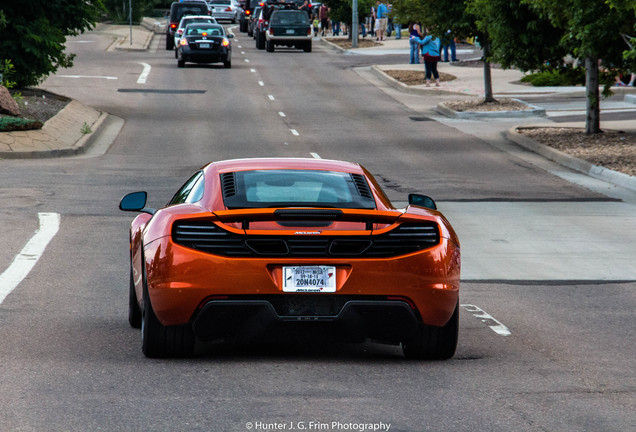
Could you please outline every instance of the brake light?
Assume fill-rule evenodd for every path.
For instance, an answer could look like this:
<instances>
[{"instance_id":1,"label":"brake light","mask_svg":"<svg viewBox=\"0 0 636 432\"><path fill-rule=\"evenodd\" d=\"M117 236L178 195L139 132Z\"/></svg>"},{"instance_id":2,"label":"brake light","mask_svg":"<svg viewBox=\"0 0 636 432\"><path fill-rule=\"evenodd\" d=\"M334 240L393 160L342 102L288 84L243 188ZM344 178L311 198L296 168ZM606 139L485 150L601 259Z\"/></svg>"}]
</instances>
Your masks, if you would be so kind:
<instances>
[{"instance_id":1,"label":"brake light","mask_svg":"<svg viewBox=\"0 0 636 432\"><path fill-rule=\"evenodd\" d=\"M227 47L231 44L230 43L229 40L224 38L222 42L222 46Z\"/></svg>"},{"instance_id":2,"label":"brake light","mask_svg":"<svg viewBox=\"0 0 636 432\"><path fill-rule=\"evenodd\" d=\"M308 36L312 34L312 30L310 26L307 30L307 34Z\"/></svg>"},{"instance_id":3,"label":"brake light","mask_svg":"<svg viewBox=\"0 0 636 432\"><path fill-rule=\"evenodd\" d=\"M177 30L176 34L179 36L181 36L183 33L183 29L178 29L180 30Z\"/></svg>"},{"instance_id":4,"label":"brake light","mask_svg":"<svg viewBox=\"0 0 636 432\"><path fill-rule=\"evenodd\" d=\"M245 13L246 15L250 15L251 14L250 10L246 10Z\"/></svg>"},{"instance_id":5,"label":"brake light","mask_svg":"<svg viewBox=\"0 0 636 432\"><path fill-rule=\"evenodd\" d=\"M231 12L232 11L231 7L227 7L225 10L225 12Z\"/></svg>"},{"instance_id":6,"label":"brake light","mask_svg":"<svg viewBox=\"0 0 636 432\"><path fill-rule=\"evenodd\" d=\"M176 29L177 25L177 23L170 23L170 28L172 29Z\"/></svg>"},{"instance_id":7,"label":"brake light","mask_svg":"<svg viewBox=\"0 0 636 432\"><path fill-rule=\"evenodd\" d=\"M274 35L273 29L271 27L269 30L269 34L272 35Z\"/></svg>"},{"instance_id":8,"label":"brake light","mask_svg":"<svg viewBox=\"0 0 636 432\"><path fill-rule=\"evenodd\" d=\"M203 32L202 35L203 36L207 36L207 32Z\"/></svg>"},{"instance_id":9,"label":"brake light","mask_svg":"<svg viewBox=\"0 0 636 432\"><path fill-rule=\"evenodd\" d=\"M182 38L179 43L182 46L186 46L188 44L187 39L183 38Z\"/></svg>"}]
</instances>

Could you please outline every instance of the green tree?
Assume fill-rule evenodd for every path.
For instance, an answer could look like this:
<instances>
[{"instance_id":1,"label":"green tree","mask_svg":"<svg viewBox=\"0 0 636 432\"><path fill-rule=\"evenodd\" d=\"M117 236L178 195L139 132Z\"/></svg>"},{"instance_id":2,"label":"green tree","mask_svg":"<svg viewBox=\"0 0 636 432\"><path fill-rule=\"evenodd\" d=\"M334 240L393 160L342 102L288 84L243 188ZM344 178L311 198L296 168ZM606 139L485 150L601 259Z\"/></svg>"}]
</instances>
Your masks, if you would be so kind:
<instances>
[{"instance_id":1,"label":"green tree","mask_svg":"<svg viewBox=\"0 0 636 432\"><path fill-rule=\"evenodd\" d=\"M621 35L625 43L624 47L623 58L627 63L630 71L636 73L636 22L631 29L632 33L625 33ZM636 17L636 3L632 0L607 0L608 5L612 8L620 12L628 14L633 13Z\"/></svg>"},{"instance_id":2,"label":"green tree","mask_svg":"<svg viewBox=\"0 0 636 432\"><path fill-rule=\"evenodd\" d=\"M586 89L587 97L586 134L601 133L600 124L599 63L602 62L603 70L608 74L615 74L626 68L623 55L625 44L622 35L634 30L636 23L636 15L632 12L635 7L633 1L629 3L622 0L614 0L614 7L610 6L607 2L599 0L564 0L557 2L550 0L522 0L525 4L529 5L541 18L548 19L554 27L562 31L561 45L568 48L576 58L584 59L586 70Z\"/></svg>"},{"instance_id":3,"label":"green tree","mask_svg":"<svg viewBox=\"0 0 636 432\"><path fill-rule=\"evenodd\" d=\"M2 10L6 23L0 39L0 59L10 59L15 68L14 79L19 88L37 85L50 73L55 73L59 67L72 67L74 55L65 53L66 36L75 36L93 27L102 8L101 0L3 0Z\"/></svg>"}]
</instances>

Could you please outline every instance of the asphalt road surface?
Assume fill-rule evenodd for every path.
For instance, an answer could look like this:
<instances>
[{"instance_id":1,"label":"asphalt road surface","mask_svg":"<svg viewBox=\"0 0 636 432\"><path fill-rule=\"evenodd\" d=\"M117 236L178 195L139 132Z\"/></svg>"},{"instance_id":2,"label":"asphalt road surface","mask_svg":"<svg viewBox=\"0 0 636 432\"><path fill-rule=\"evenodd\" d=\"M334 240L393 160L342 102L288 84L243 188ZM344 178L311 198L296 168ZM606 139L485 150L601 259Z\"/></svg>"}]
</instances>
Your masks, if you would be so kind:
<instances>
[{"instance_id":1,"label":"asphalt road surface","mask_svg":"<svg viewBox=\"0 0 636 432\"><path fill-rule=\"evenodd\" d=\"M217 431L286 430L499 431L629 431L636 425L635 280L633 273L634 205L584 188L500 148L409 108L354 70L357 60L315 42L313 54L279 49L274 53L255 50L253 40L239 33L234 45L233 67L188 65L181 70L158 37L147 53L108 52L109 36L93 32L78 37L68 47L78 54L74 67L49 78L43 86L125 120L124 126L106 153L66 159L0 161L1 273L19 257L34 265L0 305L0 431ZM441 362L405 361L399 347L372 344L336 345L319 340L293 341L271 345L230 346L211 344L200 347L193 359L149 360L140 351L140 333L127 323L128 262L128 225L133 216L117 211L119 198L129 191L148 190L152 207L163 205L194 170L211 160L263 156L318 157L359 161L381 180L391 199L403 202L410 191L432 195L457 228L464 247L459 346L454 359ZM38 253L23 249L37 230L51 237ZM146 63L151 68L144 83L138 82Z\"/></svg>"}]
</instances>

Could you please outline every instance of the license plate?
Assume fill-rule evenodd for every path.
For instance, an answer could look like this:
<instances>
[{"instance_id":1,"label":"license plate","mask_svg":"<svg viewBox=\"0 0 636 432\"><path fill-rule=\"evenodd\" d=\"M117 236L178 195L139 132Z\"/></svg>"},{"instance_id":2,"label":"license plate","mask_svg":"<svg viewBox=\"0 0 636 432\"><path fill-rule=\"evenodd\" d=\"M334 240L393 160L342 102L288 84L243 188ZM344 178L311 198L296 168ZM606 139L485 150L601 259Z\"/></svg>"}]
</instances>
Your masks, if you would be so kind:
<instances>
[{"instance_id":1,"label":"license plate","mask_svg":"<svg viewBox=\"0 0 636 432\"><path fill-rule=\"evenodd\" d=\"M336 284L335 267L331 266L301 266L297 267L283 267L283 292L314 292L318 293L325 292L336 292Z\"/></svg>"},{"instance_id":2,"label":"license plate","mask_svg":"<svg viewBox=\"0 0 636 432\"><path fill-rule=\"evenodd\" d=\"M287 29L286 32L286 34L291 34L292 36L295 32L295 30L293 29Z\"/></svg>"},{"instance_id":3,"label":"license plate","mask_svg":"<svg viewBox=\"0 0 636 432\"><path fill-rule=\"evenodd\" d=\"M199 47L202 48L210 48L210 43L203 43L199 44Z\"/></svg>"}]
</instances>

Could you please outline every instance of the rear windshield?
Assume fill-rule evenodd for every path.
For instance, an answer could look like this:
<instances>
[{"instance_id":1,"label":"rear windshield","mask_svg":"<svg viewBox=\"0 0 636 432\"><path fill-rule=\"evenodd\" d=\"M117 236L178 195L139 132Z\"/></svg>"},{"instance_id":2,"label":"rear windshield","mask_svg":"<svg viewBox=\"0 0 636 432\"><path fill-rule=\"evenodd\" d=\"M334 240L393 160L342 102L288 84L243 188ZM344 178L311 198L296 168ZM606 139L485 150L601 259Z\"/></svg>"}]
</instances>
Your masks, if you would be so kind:
<instances>
[{"instance_id":1,"label":"rear windshield","mask_svg":"<svg viewBox=\"0 0 636 432\"><path fill-rule=\"evenodd\" d=\"M257 170L253 171L241 171L222 175L225 205L229 208L293 207L323 207L372 209L376 207L373 198L361 195L352 174L340 172L303 170ZM233 176L231 181L226 180L228 175ZM358 175L358 181L363 181L367 187L366 180L361 180Z\"/></svg>"},{"instance_id":2,"label":"rear windshield","mask_svg":"<svg viewBox=\"0 0 636 432\"><path fill-rule=\"evenodd\" d=\"M187 36L224 36L224 31L222 26L218 25L191 24L187 26L185 31Z\"/></svg>"},{"instance_id":3,"label":"rear windshield","mask_svg":"<svg viewBox=\"0 0 636 432\"><path fill-rule=\"evenodd\" d=\"M210 2L210 3L214 5L215 4L229 5L231 4L231 0L214 0Z\"/></svg>"},{"instance_id":4,"label":"rear windshield","mask_svg":"<svg viewBox=\"0 0 636 432\"><path fill-rule=\"evenodd\" d=\"M274 13L271 19L271 24L287 25L308 24L308 18L306 13L301 11L279 11Z\"/></svg>"},{"instance_id":5,"label":"rear windshield","mask_svg":"<svg viewBox=\"0 0 636 432\"><path fill-rule=\"evenodd\" d=\"M171 11L170 20L172 22L179 22L183 16L188 15L206 15L209 11L204 4L190 4L186 5L176 4Z\"/></svg>"}]
</instances>

